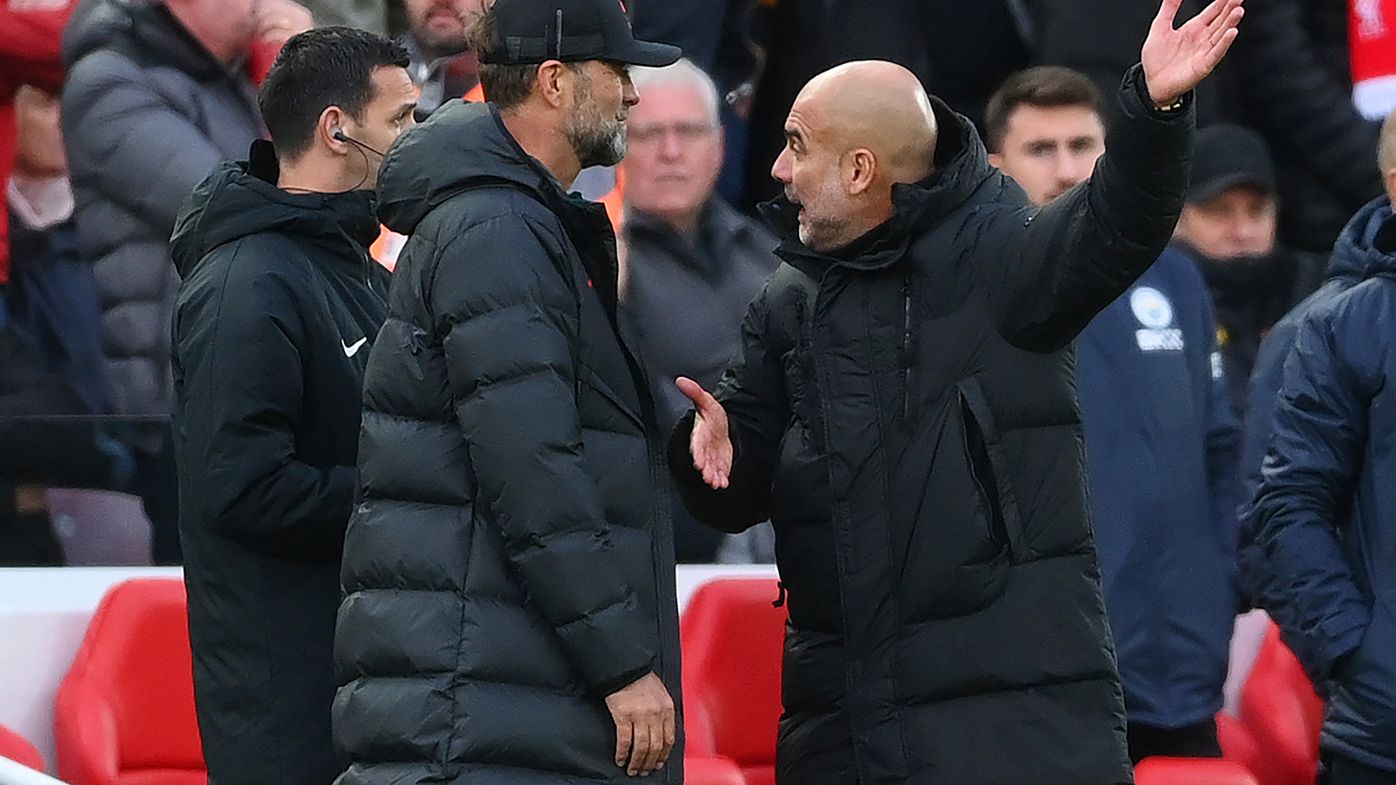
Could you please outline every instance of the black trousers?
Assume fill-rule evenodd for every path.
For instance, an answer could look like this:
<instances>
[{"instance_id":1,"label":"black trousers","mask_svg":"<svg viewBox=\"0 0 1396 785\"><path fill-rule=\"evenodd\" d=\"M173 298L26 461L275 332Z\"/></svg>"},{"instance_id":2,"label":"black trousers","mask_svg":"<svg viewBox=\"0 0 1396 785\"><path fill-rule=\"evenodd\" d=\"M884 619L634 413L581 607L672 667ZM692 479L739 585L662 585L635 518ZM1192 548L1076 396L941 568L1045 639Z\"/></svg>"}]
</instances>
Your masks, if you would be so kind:
<instances>
[{"instance_id":1,"label":"black trousers","mask_svg":"<svg viewBox=\"0 0 1396 785\"><path fill-rule=\"evenodd\" d=\"M1318 779L1319 785L1396 785L1396 772L1381 770L1339 755L1325 754L1323 768Z\"/></svg>"},{"instance_id":2,"label":"black trousers","mask_svg":"<svg viewBox=\"0 0 1396 785\"><path fill-rule=\"evenodd\" d=\"M144 512L151 525L151 541L152 561L154 565L177 566L183 562L178 526L178 482L171 435L167 426L159 452L152 454L137 450L135 454L136 469L133 492L141 498Z\"/></svg>"},{"instance_id":3,"label":"black trousers","mask_svg":"<svg viewBox=\"0 0 1396 785\"><path fill-rule=\"evenodd\" d=\"M1143 758L1156 756L1200 758L1217 758L1222 757L1215 720L1210 719L1204 722L1177 728L1164 728L1129 722L1127 729L1128 748L1131 762L1137 765Z\"/></svg>"}]
</instances>

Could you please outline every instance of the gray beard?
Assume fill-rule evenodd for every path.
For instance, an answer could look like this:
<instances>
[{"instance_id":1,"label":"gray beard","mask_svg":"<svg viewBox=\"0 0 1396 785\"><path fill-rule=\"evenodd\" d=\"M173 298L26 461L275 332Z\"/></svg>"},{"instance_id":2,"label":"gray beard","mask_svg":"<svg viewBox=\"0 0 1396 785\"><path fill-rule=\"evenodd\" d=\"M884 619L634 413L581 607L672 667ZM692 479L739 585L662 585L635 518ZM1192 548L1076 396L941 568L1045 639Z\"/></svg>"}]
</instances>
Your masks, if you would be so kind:
<instances>
[{"instance_id":1,"label":"gray beard","mask_svg":"<svg viewBox=\"0 0 1396 785\"><path fill-rule=\"evenodd\" d=\"M626 154L627 146L624 130L617 124L603 129L588 129L570 128L567 135L582 168L598 166L610 166L620 163Z\"/></svg>"}]
</instances>

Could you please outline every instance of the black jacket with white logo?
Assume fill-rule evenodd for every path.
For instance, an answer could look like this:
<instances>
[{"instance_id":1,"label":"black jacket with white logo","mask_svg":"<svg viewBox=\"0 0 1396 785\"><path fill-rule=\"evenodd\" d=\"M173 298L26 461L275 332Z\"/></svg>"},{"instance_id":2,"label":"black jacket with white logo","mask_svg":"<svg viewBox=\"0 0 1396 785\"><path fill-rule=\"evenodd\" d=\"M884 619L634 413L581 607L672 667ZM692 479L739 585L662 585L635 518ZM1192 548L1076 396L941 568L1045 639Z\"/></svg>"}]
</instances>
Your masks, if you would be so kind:
<instances>
[{"instance_id":1,"label":"black jacket with white logo","mask_svg":"<svg viewBox=\"0 0 1396 785\"><path fill-rule=\"evenodd\" d=\"M218 783L329 783L339 771L330 738L330 706L334 692L332 645L339 590L340 552L353 501L363 373L370 345L385 317L386 272L370 261L365 250L378 231L370 193L294 194L275 188L274 167L225 164L199 186L181 211L171 246L183 282L173 315L174 435L180 487L180 528L185 557L198 718L210 777Z\"/></svg>"}]
</instances>

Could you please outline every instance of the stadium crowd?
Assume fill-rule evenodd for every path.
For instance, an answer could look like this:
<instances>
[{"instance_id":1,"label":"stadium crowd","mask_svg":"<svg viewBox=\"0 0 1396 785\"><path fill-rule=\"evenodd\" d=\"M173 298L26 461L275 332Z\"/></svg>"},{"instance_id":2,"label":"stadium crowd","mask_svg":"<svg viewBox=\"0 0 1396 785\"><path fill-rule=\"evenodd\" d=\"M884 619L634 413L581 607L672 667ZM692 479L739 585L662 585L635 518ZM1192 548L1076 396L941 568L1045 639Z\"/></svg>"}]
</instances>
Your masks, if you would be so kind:
<instances>
[{"instance_id":1,"label":"stadium crowd","mask_svg":"<svg viewBox=\"0 0 1396 785\"><path fill-rule=\"evenodd\" d=\"M429 618L435 610L393 605L404 586L445 581L412 558L410 545L434 548L423 509L452 503L454 454L436 444L429 410L461 401L459 418L476 443L470 478L545 465L554 487L504 488L492 504L558 520L589 514L548 436L550 398L520 346L552 340L530 313L484 337L461 327L487 311L474 287L515 296L508 273L470 267L474 256L519 253L540 232L509 234L461 193L466 175L510 181L540 159L554 177L508 209L517 216L543 209L578 236L614 236L615 285L582 275L610 310L576 308L584 386L653 414L653 432L577 403L617 545L640 584L678 563L780 563L803 666L830 682L826 635L851 635L863 596L835 584L835 521L816 511L861 498L853 480L837 500L792 491L813 474L838 475L812 448L940 395L939 368L987 338L946 316L951 294L905 279L863 292L857 319L807 331L825 295L790 282L825 263L877 272L891 249L928 256L925 279L1000 308L1013 376L987 372L949 383L952 414L933 445L896 434L901 462L937 467L942 443L964 454L964 479L889 469L891 487L964 488L966 515L989 531L957 578L968 586L1030 581L1088 595L1098 580L1109 629L1064 653L1055 677L1087 686L1014 709L1090 720L1091 684L1118 663L1128 756L1220 757L1218 726L1235 617L1255 607L1270 613L1325 703L1324 775L1332 784L1396 782L1396 514L1392 382L1396 358L1396 0L1250 0L1229 53L1195 89L1159 104L1136 64L1160 13L1158 0L635 0L619 4L639 43L680 50L588 58L625 72L625 157L599 154L565 176L531 145L522 120L499 139L481 104L527 106L495 68L525 64L526 35L496 30L509 54L481 50L482 0L0 0L0 173L9 209L0 215L0 567L116 562L187 566L195 647L222 639L209 610L269 552L361 598L356 605L329 591L319 616L284 620L329 649L338 607L341 668L356 671L358 693L337 700L336 720L395 732L403 716L373 703L378 662L427 662L433 642L392 652L382 639L394 613ZM928 92L929 146L964 147L889 185L886 219L825 249L788 208L812 214L825 192L800 177L791 108L845 62L895 62L914 83L845 74L849 81L917 103ZM304 291L349 302L357 334L414 360L369 358L325 389L280 377L274 359L301 355L261 333L210 330L221 254L235 238L297 226L308 209L342 211L334 236L304 241L330 256L363 245L375 266L291 283L297 297L224 301L301 336ZM282 73L342 72L357 62L304 43L303 32L341 25L393 39L355 39L374 69L402 69L394 112L382 126L345 118L327 141L357 169L287 187L297 172L263 140L296 135L295 103L269 100ZM496 571L459 593L515 592L506 572L560 571L576 593L530 599L589 626L559 635L560 647L599 695L623 695L650 667L616 644L613 663L589 659L594 637L643 635L607 617L619 599L569 573L545 531L512 532L468 555ZM935 276L934 259L1019 254L998 221L902 243L881 227L926 226L952 184L963 204L980 206L992 166L1022 189L1027 267L1062 259L1063 278L1009 271L993 285ZM841 373L804 352L840 359L840 328L886 344L871 368L907 379L895 403L819 399ZM782 738L804 761L781 770L789 785L853 776L821 694L799 694L816 706ZM512 381L538 414L520 431L474 387L442 405L426 390L470 363ZM632 489L655 478L626 465L625 438L670 450L656 503L673 524L654 552L627 538L648 519ZM935 630L980 608L963 587L928 582L907 626ZM412 742L366 732L347 743L362 768L345 782L391 781L374 768ZM235 770L249 753L237 744L201 694L206 756ZM106 525L140 526L142 552L92 553L79 540ZM219 352L251 354L277 386L206 375ZM479 608L459 626L494 624L526 649L538 633L530 620ZM243 460L277 424L304 416L306 431L262 463ZM956 550L954 533L896 529L890 549ZM277 154L284 199L236 189ZM606 248L542 245L591 273L606 268ZM418 313L454 313L441 347L422 345ZM236 440L187 418L211 410L245 425ZM309 453L335 470L289 478L279 470ZM698 444L717 421L726 457L706 463ZM1037 542L1021 521L1049 518L1063 541ZM632 403L602 375L645 374ZM422 539L392 543L372 524L392 519ZM1212 8L1197 0L1168 0L1181 24ZM904 503L958 520L959 506L917 497ZM1042 688L1006 664L1005 690ZM586 336L599 324L622 337L613 350ZM1085 487L1060 472L1084 450ZM912 140L893 107L875 121ZM620 568L578 546L585 569ZM981 700L982 682L939 686ZM582 710L529 696L556 717ZM457 156L453 135L487 140ZM366 380L362 442L359 397L343 391ZM1026 304L1030 292L1056 298L1051 309Z\"/></svg>"}]
</instances>

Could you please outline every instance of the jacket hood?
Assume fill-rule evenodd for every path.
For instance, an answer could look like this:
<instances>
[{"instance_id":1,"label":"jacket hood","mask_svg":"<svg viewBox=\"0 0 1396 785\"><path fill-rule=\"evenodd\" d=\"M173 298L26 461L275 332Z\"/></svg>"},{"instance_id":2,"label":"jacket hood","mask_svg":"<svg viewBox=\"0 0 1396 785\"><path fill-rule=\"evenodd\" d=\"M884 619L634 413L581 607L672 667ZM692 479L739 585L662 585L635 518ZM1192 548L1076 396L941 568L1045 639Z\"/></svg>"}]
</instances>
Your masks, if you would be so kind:
<instances>
[{"instance_id":1,"label":"jacket hood","mask_svg":"<svg viewBox=\"0 0 1396 785\"><path fill-rule=\"evenodd\" d=\"M510 184L542 197L563 192L555 178L537 161L527 154L507 130L493 105L452 99L432 113L428 119L402 135L385 156L379 176L379 219L395 232L409 236L426 215L452 196L473 187L490 184Z\"/></svg>"},{"instance_id":2,"label":"jacket hood","mask_svg":"<svg viewBox=\"0 0 1396 785\"><path fill-rule=\"evenodd\" d=\"M71 67L86 55L100 48L111 47L167 64L200 79L224 78L236 68L226 68L191 34L176 20L163 3L150 0L81 0L74 10L64 33L62 44L62 57L65 67Z\"/></svg>"},{"instance_id":3,"label":"jacket hood","mask_svg":"<svg viewBox=\"0 0 1396 785\"><path fill-rule=\"evenodd\" d=\"M216 247L262 231L286 234L327 248L334 256L360 261L380 228L374 216L374 196L369 190L327 194L287 193L276 186L277 166L269 141L254 141L249 162L224 162L195 189L179 213L171 239L171 256L183 279Z\"/></svg>"},{"instance_id":4,"label":"jacket hood","mask_svg":"<svg viewBox=\"0 0 1396 785\"><path fill-rule=\"evenodd\" d=\"M1392 211L1392 204L1387 196L1382 196L1368 203L1357 212L1341 232L1332 252L1327 272L1327 278L1364 278L1378 273L1391 274L1396 273L1396 217Z\"/></svg>"},{"instance_id":5,"label":"jacket hood","mask_svg":"<svg viewBox=\"0 0 1396 785\"><path fill-rule=\"evenodd\" d=\"M892 189L893 216L838 252L821 253L808 249L798 239L798 207L783 195L757 207L781 242L775 253L788 261L795 262L801 259L817 262L842 264L863 269L886 267L901 258L919 230L958 209L995 172L988 162L988 154L972 123L936 97L930 97L939 130L935 158L936 172L921 182L895 184Z\"/></svg>"}]
</instances>

